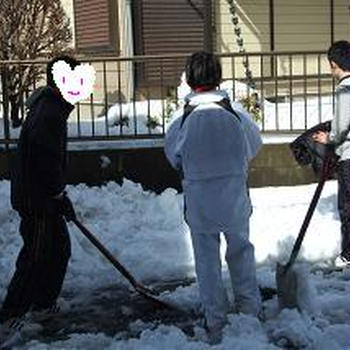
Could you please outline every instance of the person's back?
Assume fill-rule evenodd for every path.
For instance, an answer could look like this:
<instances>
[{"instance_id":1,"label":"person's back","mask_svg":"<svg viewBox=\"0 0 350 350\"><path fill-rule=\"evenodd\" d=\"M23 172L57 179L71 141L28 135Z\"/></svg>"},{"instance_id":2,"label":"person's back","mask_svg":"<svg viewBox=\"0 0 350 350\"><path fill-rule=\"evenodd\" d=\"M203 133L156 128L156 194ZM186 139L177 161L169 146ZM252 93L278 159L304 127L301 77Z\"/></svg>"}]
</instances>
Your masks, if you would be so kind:
<instances>
[{"instance_id":1,"label":"person's back","mask_svg":"<svg viewBox=\"0 0 350 350\"><path fill-rule=\"evenodd\" d=\"M245 156L245 145L243 133L239 118L213 102L223 95L218 92L214 91L197 94L193 94L188 97L189 103L196 105L196 107L182 125L181 136L183 140L181 147L181 153L184 177L187 180L201 180L234 175L246 175L247 164L247 160Z\"/></svg>"}]
</instances>

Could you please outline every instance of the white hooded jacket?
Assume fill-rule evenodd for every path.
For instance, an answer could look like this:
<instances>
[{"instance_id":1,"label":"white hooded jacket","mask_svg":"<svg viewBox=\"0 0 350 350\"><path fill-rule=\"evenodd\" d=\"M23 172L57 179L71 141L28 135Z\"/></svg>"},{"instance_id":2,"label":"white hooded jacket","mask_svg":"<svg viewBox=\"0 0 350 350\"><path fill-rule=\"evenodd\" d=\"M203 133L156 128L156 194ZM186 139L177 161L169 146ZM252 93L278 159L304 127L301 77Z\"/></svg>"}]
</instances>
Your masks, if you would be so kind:
<instances>
[{"instance_id":1,"label":"white hooded jacket","mask_svg":"<svg viewBox=\"0 0 350 350\"><path fill-rule=\"evenodd\" d=\"M251 205L247 186L248 162L256 156L262 144L259 129L251 119L248 113L243 110L233 106L238 115L236 116L215 103L229 96L223 91L209 91L211 92L189 94L185 100L196 107L181 126L183 108L176 112L175 118L167 130L165 141L165 153L172 166L183 174L183 183L186 211L186 219L191 229L195 232L212 232L225 231L234 227L239 230L249 217L251 210Z\"/></svg>"},{"instance_id":2,"label":"white hooded jacket","mask_svg":"<svg viewBox=\"0 0 350 350\"><path fill-rule=\"evenodd\" d=\"M332 121L330 136L330 142L335 144L336 153L340 156L340 160L343 161L350 159L350 136L349 132L350 126L350 75L340 81L335 91L336 95L336 100L335 107L336 109L334 118Z\"/></svg>"}]
</instances>

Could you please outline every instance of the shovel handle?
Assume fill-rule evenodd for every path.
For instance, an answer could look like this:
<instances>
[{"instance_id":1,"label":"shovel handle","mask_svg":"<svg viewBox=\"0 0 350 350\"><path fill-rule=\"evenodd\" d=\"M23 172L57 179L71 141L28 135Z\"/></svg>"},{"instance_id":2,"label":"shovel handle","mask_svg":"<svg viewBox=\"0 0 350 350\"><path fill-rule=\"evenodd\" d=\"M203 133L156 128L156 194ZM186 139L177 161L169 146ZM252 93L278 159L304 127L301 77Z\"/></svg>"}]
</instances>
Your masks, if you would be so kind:
<instances>
[{"instance_id":1,"label":"shovel handle","mask_svg":"<svg viewBox=\"0 0 350 350\"><path fill-rule=\"evenodd\" d=\"M135 289L139 288L140 285L127 269L121 264L103 244L78 220L76 218L72 220L74 223L84 235L101 253L132 285Z\"/></svg>"},{"instance_id":2,"label":"shovel handle","mask_svg":"<svg viewBox=\"0 0 350 350\"><path fill-rule=\"evenodd\" d=\"M113 266L129 281L137 292L153 303L153 305L159 308L176 309L175 307L166 302L162 301L158 299L153 295L157 294L152 290L146 287L137 281L131 274L111 253L81 222L77 219L75 217L72 221L89 241L104 255L106 259L110 261Z\"/></svg>"},{"instance_id":3,"label":"shovel handle","mask_svg":"<svg viewBox=\"0 0 350 350\"><path fill-rule=\"evenodd\" d=\"M325 183L330 173L331 169L330 165L330 161L332 157L332 152L328 151L324 159L321 176L309 207L298 235L297 239L294 244L289 260L285 266L285 271L287 271L294 263L296 259L300 249L306 232L318 202Z\"/></svg>"}]
</instances>

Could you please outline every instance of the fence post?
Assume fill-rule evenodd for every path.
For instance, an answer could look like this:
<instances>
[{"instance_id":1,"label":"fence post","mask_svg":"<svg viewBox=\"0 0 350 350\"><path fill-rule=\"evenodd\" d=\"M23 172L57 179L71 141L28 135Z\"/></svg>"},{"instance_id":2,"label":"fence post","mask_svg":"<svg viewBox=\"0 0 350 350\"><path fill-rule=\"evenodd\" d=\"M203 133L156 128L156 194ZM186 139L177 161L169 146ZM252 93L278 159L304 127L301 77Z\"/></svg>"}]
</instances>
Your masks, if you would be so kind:
<instances>
[{"instance_id":1,"label":"fence post","mask_svg":"<svg viewBox=\"0 0 350 350\"><path fill-rule=\"evenodd\" d=\"M2 88L3 110L3 114L4 134L5 148L7 152L8 152L10 136L10 132L9 113L9 99L7 81L8 70L6 66L1 66L1 80Z\"/></svg>"},{"instance_id":2,"label":"fence post","mask_svg":"<svg viewBox=\"0 0 350 350\"><path fill-rule=\"evenodd\" d=\"M5 172L0 176L5 178L10 176L10 166L11 162L10 157L10 133L9 112L9 108L8 85L7 83L8 79L8 70L6 65L0 65L0 71L2 90L2 101L3 117L4 137L5 155L4 160L6 161L7 165Z\"/></svg>"}]
</instances>

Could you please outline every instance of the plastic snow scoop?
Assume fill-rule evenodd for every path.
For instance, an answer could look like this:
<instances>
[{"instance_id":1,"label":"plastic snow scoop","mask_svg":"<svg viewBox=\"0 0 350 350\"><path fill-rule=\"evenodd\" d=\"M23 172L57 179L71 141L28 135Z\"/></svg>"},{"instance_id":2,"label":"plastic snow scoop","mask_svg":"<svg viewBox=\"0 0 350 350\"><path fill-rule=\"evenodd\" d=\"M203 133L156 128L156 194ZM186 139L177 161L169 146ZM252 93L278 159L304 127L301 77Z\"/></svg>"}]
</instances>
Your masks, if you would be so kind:
<instances>
[{"instance_id":1,"label":"plastic snow scoop","mask_svg":"<svg viewBox=\"0 0 350 350\"><path fill-rule=\"evenodd\" d=\"M157 292L153 290L148 288L136 280L131 274L111 253L82 223L76 218L71 220L79 229L83 234L100 252L120 273L126 278L138 293L144 297L152 302L156 307L161 308L169 308L174 309L174 306L167 303L156 298Z\"/></svg>"},{"instance_id":2,"label":"plastic snow scoop","mask_svg":"<svg viewBox=\"0 0 350 350\"><path fill-rule=\"evenodd\" d=\"M276 280L278 300L280 308L299 308L297 297L298 293L298 272L292 268L299 252L306 232L316 207L325 183L332 171L331 160L334 156L331 152L328 152L324 159L321 176L305 217L297 238L295 242L288 262L284 265L277 263L276 272Z\"/></svg>"}]
</instances>

